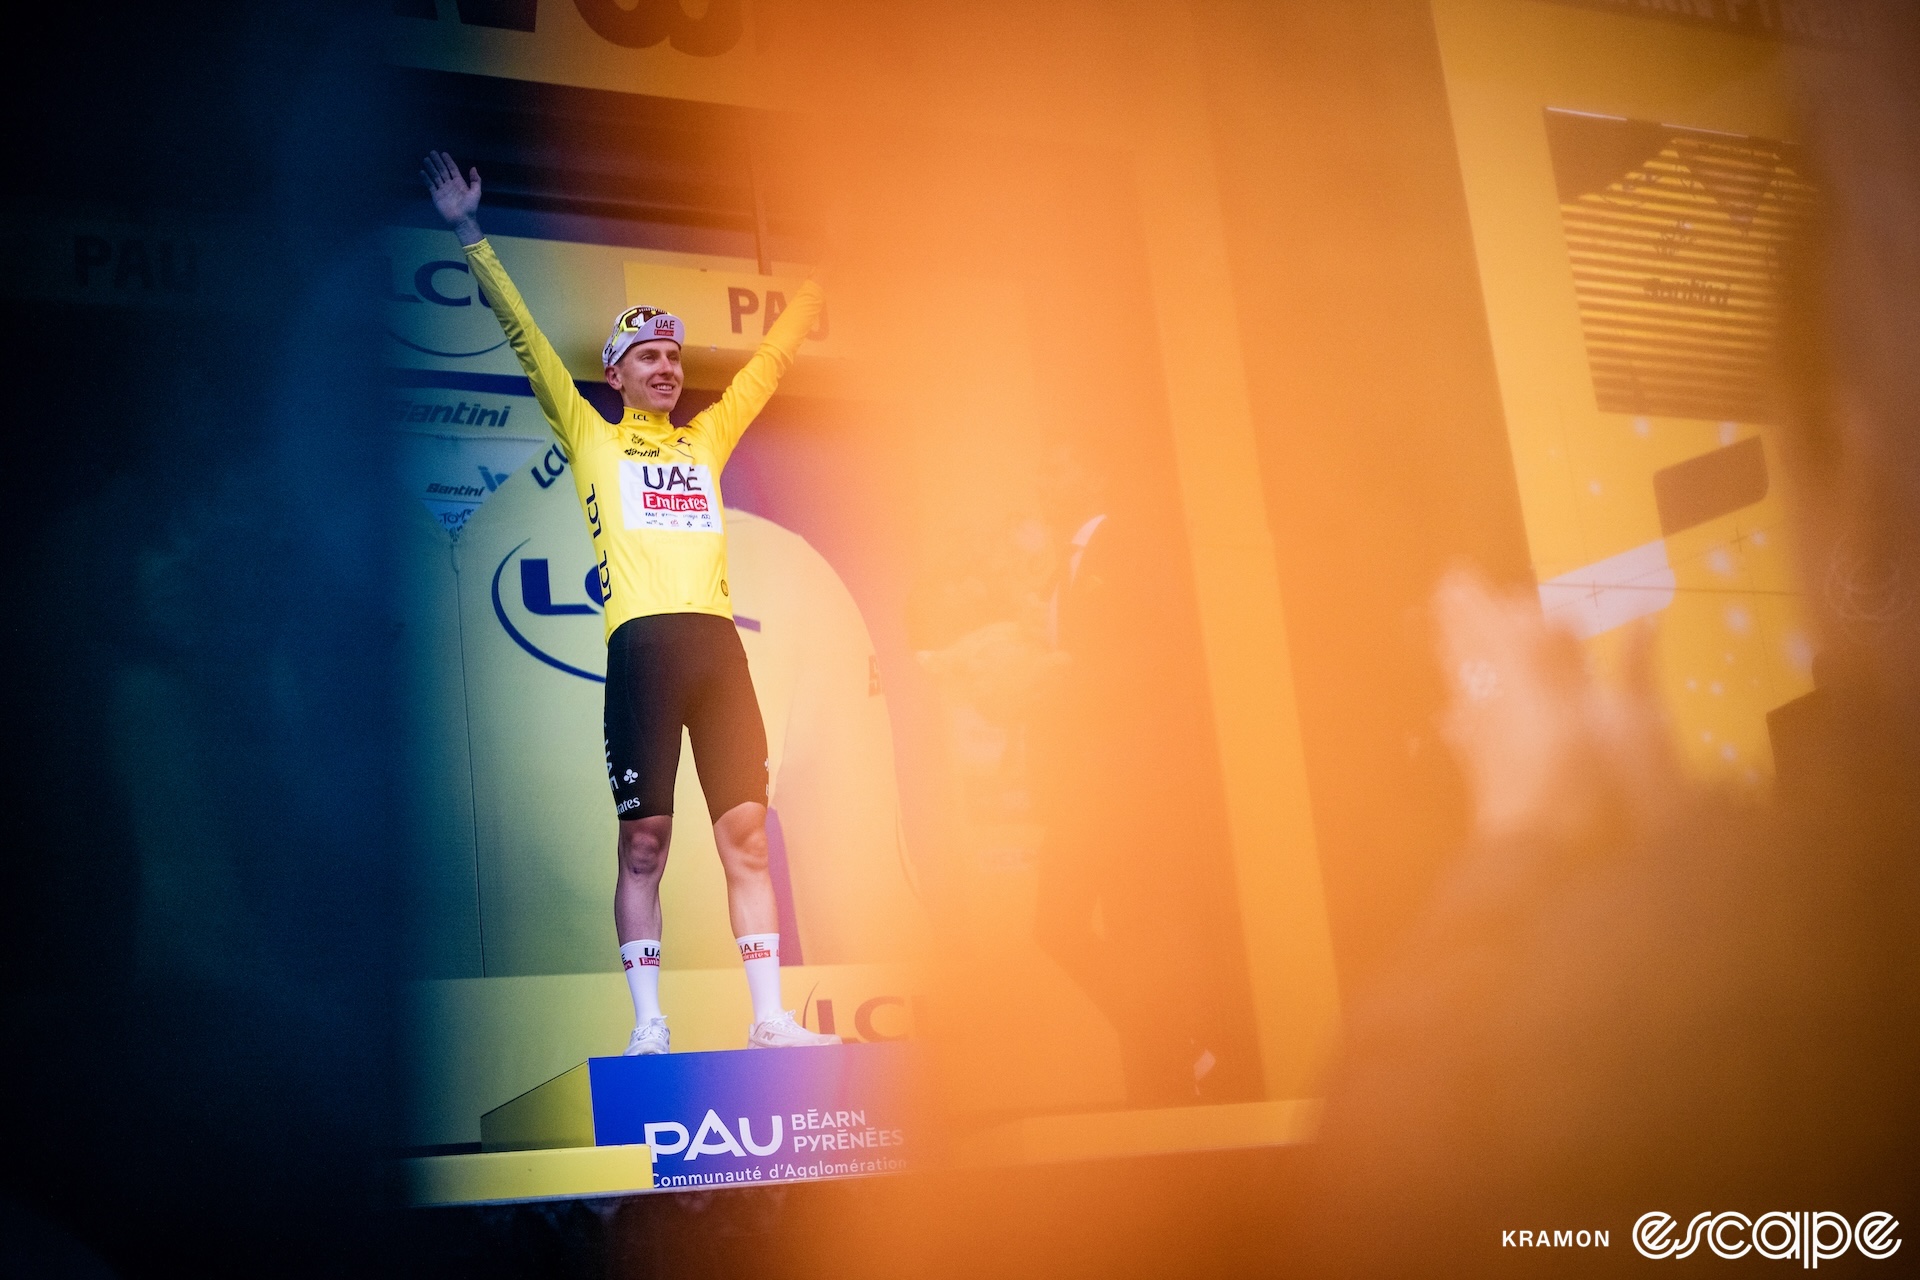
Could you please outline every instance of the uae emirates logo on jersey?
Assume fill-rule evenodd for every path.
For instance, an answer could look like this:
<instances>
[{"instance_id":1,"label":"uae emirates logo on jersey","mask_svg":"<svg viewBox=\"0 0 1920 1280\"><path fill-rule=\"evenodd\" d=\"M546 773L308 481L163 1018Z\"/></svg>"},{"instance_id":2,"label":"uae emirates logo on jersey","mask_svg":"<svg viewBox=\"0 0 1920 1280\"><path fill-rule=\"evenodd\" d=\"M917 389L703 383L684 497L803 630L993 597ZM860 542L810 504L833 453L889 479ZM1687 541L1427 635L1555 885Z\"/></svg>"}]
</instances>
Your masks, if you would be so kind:
<instances>
[{"instance_id":1,"label":"uae emirates logo on jersey","mask_svg":"<svg viewBox=\"0 0 1920 1280\"><path fill-rule=\"evenodd\" d=\"M620 472L623 518L627 529L674 530L718 533L722 531L717 497L708 466L697 464L652 465L623 459Z\"/></svg>"}]
</instances>

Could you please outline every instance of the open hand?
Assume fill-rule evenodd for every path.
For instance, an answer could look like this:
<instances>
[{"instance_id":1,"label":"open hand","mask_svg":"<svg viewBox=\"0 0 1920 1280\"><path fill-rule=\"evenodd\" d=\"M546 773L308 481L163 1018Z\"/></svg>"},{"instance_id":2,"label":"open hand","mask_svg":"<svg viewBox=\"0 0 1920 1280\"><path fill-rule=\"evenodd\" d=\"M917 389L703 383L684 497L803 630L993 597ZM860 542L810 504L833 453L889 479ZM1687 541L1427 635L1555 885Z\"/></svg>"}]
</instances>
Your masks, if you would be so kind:
<instances>
[{"instance_id":1,"label":"open hand","mask_svg":"<svg viewBox=\"0 0 1920 1280\"><path fill-rule=\"evenodd\" d=\"M1521 835L1563 839L1584 833L1610 815L1645 821L1664 807L1682 781L1658 712L1652 667L1653 629L1644 626L1628 636L1624 680L1617 684L1599 679L1574 634L1544 621L1532 593L1503 596L1474 574L1456 571L1441 582L1434 596L1443 656L1454 694L1444 725L1465 769L1473 797L1478 833L1493 838Z\"/></svg>"},{"instance_id":2,"label":"open hand","mask_svg":"<svg viewBox=\"0 0 1920 1280\"><path fill-rule=\"evenodd\" d=\"M463 244L474 244L481 238L475 217L482 193L481 179L476 168L470 169L464 178L452 157L445 152L433 151L424 159L421 175L436 209L449 225L459 232Z\"/></svg>"}]
</instances>

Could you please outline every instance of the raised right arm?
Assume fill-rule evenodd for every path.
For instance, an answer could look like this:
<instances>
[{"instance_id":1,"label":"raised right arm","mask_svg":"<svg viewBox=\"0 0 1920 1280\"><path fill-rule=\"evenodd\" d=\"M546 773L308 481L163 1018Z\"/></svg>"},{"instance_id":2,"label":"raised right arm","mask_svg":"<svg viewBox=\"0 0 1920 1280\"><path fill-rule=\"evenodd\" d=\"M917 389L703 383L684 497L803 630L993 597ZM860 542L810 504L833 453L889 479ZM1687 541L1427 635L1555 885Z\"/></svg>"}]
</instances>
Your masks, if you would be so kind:
<instances>
[{"instance_id":1,"label":"raised right arm","mask_svg":"<svg viewBox=\"0 0 1920 1280\"><path fill-rule=\"evenodd\" d=\"M494 313L531 384L534 395L553 430L570 454L594 434L607 432L608 424L580 393L562 359L534 321L524 301L480 229L476 217L481 188L477 168L463 178L450 156L436 151L425 159L422 174L435 206L460 239L475 282Z\"/></svg>"}]
</instances>

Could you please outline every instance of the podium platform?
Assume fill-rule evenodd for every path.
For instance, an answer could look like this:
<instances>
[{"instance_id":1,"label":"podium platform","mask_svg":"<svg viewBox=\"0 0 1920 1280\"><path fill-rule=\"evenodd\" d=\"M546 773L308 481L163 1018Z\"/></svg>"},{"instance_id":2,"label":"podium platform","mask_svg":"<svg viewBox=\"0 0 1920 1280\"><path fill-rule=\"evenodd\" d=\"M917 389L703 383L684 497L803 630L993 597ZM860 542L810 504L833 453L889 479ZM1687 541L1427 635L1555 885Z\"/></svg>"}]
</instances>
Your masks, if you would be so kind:
<instances>
[{"instance_id":1,"label":"podium platform","mask_svg":"<svg viewBox=\"0 0 1920 1280\"><path fill-rule=\"evenodd\" d=\"M911 1044L900 1041L772 1050L741 1050L634 1057L592 1058L483 1115L481 1123L483 1153L646 1146L652 1154L652 1187L665 1189L813 1180L901 1171L911 1149L915 1065Z\"/></svg>"}]
</instances>

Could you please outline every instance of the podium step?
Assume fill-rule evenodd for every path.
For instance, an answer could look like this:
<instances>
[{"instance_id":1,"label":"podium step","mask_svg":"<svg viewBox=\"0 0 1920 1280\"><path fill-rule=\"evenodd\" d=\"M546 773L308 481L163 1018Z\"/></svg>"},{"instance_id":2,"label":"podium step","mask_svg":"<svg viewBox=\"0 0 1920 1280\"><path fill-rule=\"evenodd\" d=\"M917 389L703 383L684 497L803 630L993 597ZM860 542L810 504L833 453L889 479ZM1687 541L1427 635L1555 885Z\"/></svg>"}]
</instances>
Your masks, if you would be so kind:
<instances>
[{"instance_id":1,"label":"podium step","mask_svg":"<svg viewBox=\"0 0 1920 1280\"><path fill-rule=\"evenodd\" d=\"M645 1144L652 1152L655 1189L795 1181L877 1174L905 1169L912 1129L913 1053L909 1043L864 1043L808 1048L592 1058L482 1116L482 1149L489 1153Z\"/></svg>"},{"instance_id":2,"label":"podium step","mask_svg":"<svg viewBox=\"0 0 1920 1280\"><path fill-rule=\"evenodd\" d=\"M428 1207L606 1196L651 1190L653 1184L651 1154L644 1145L471 1153L410 1159L401 1162L406 1198L415 1207Z\"/></svg>"}]
</instances>

